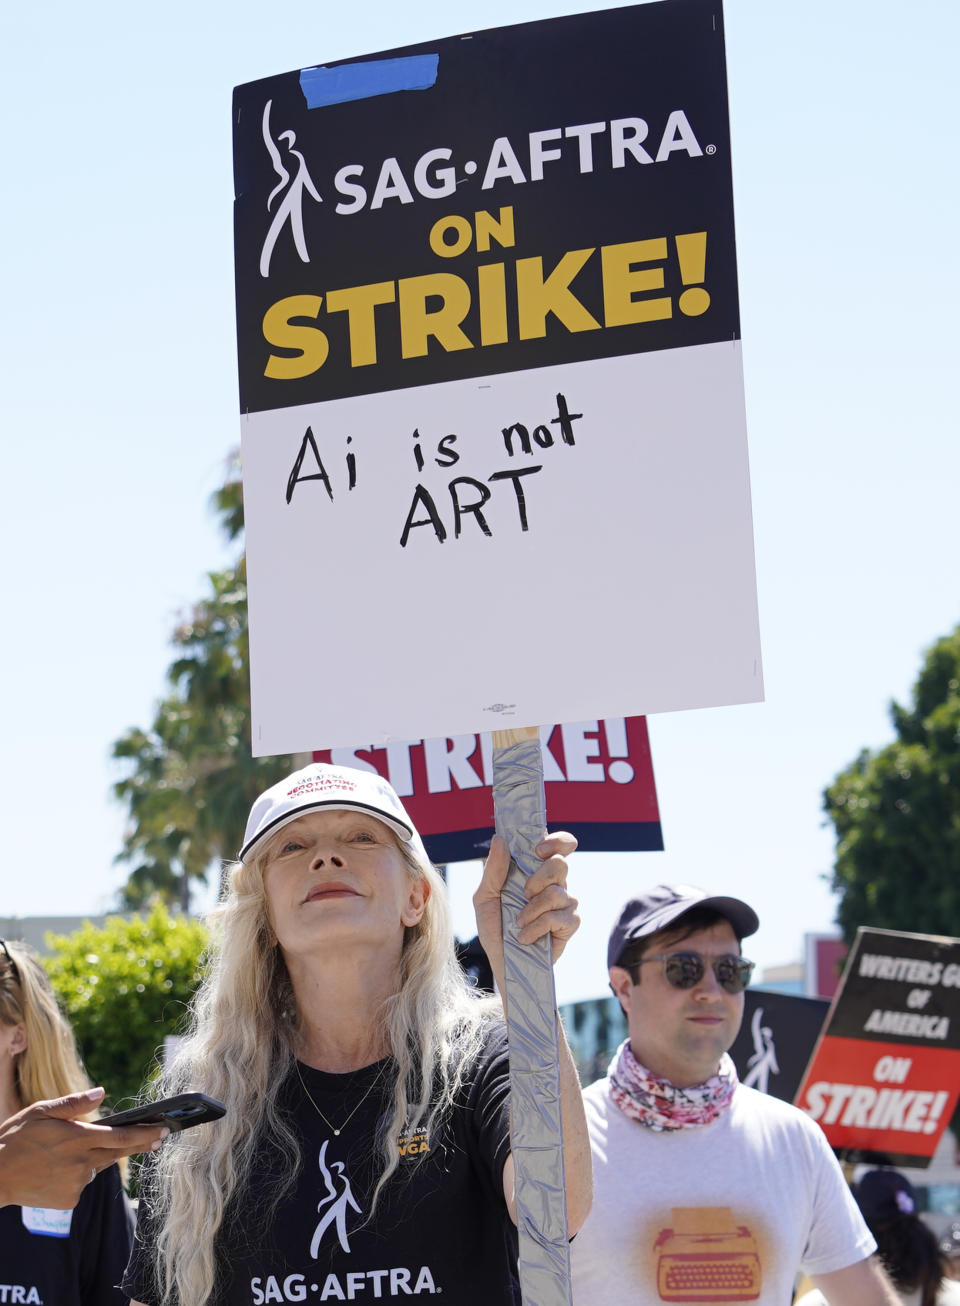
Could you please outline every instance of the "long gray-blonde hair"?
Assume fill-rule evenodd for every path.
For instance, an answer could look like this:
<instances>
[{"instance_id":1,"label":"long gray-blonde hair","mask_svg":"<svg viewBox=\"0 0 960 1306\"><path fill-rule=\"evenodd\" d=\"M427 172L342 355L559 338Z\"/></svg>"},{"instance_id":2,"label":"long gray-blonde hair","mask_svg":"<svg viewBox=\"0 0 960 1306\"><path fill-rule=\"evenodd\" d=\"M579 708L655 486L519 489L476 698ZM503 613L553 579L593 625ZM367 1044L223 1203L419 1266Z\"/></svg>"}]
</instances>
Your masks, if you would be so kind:
<instances>
[{"instance_id":1,"label":"long gray-blonde hair","mask_svg":"<svg viewBox=\"0 0 960 1306\"><path fill-rule=\"evenodd\" d=\"M14 1083L20 1107L27 1106L38 1100L57 1097L89 1088L91 1083L84 1070L69 1021L61 1009L40 960L28 946L22 943L5 943L0 956L0 1022L8 1026L22 1024L26 1033L26 1048L14 1057Z\"/></svg>"},{"instance_id":2,"label":"long gray-blonde hair","mask_svg":"<svg viewBox=\"0 0 960 1306\"><path fill-rule=\"evenodd\" d=\"M282 1086L294 1063L298 1016L286 965L268 920L264 884L268 847L247 864L237 862L229 869L227 893L211 917L213 939L205 976L193 1002L190 1030L162 1083L163 1095L197 1088L226 1103L227 1115L218 1124L172 1136L159 1151L146 1185L157 1233L153 1264L157 1290L164 1306L204 1306L215 1289L217 1271L212 1243L232 1200L242 1194L258 1151L265 1145L279 1153L281 1180L257 1197L265 1219L293 1184L301 1163L298 1139L277 1104ZM423 854L396 840L411 878L426 881L430 891L421 921L405 930L399 988L379 1012L382 1030L397 1068L392 1117L380 1137L381 1167L372 1205L398 1164L398 1151L389 1143L405 1130L435 1127L451 1107L464 1075L481 1047L484 1025L498 1009L470 986L457 962L444 883Z\"/></svg>"}]
</instances>

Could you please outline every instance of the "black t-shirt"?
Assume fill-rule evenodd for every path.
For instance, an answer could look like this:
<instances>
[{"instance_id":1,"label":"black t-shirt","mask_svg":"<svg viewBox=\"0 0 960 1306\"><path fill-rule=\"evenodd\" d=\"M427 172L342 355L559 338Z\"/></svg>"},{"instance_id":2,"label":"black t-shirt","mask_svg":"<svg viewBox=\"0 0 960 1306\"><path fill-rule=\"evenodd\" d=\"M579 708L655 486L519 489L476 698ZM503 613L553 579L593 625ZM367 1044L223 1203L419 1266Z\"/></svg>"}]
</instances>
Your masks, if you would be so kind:
<instances>
[{"instance_id":1,"label":"black t-shirt","mask_svg":"<svg viewBox=\"0 0 960 1306\"><path fill-rule=\"evenodd\" d=\"M324 1074L299 1063L281 1090L281 1103L302 1143L301 1169L295 1184L265 1223L265 1195L276 1178L279 1156L260 1153L246 1189L233 1200L215 1240L218 1281L215 1306L264 1306L268 1303L372 1302L442 1295L448 1306L518 1306L521 1299L516 1275L517 1237L503 1198L502 1172L509 1150L509 1073L505 1029L493 1027L452 1112L436 1135L404 1133L397 1140L399 1167L381 1194L371 1221L367 1222L380 1161L374 1147L379 1119L390 1110L393 1062L385 1061L348 1075ZM134 1299L158 1306L148 1257L154 1237L147 1200L141 1200L136 1246L123 1285Z\"/></svg>"},{"instance_id":2,"label":"black t-shirt","mask_svg":"<svg viewBox=\"0 0 960 1306\"><path fill-rule=\"evenodd\" d=\"M46 1306L125 1306L129 1298L118 1288L132 1244L133 1220L116 1165L109 1167L88 1184L72 1212L16 1206L0 1207L0 1302L35 1304Z\"/></svg>"}]
</instances>

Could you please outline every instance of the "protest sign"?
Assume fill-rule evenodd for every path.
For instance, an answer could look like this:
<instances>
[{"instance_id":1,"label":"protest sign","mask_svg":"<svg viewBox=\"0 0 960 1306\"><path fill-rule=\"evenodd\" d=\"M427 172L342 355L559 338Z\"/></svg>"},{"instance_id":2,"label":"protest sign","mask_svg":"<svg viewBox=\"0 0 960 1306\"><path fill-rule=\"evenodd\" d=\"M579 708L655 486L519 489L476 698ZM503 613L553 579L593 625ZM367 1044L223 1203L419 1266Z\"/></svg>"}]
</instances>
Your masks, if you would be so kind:
<instances>
[{"instance_id":1,"label":"protest sign","mask_svg":"<svg viewBox=\"0 0 960 1306\"><path fill-rule=\"evenodd\" d=\"M795 1100L820 1124L833 1148L879 1164L927 1166L960 1095L960 939L860 928L822 1036Z\"/></svg>"},{"instance_id":2,"label":"protest sign","mask_svg":"<svg viewBox=\"0 0 960 1306\"><path fill-rule=\"evenodd\" d=\"M759 989L748 989L745 994L744 1014L737 1037L729 1050L741 1083L783 1100L792 1102L822 1028L829 1006L826 1000L802 997Z\"/></svg>"},{"instance_id":3,"label":"protest sign","mask_svg":"<svg viewBox=\"0 0 960 1306\"><path fill-rule=\"evenodd\" d=\"M663 845L645 718L618 718L540 729L547 805L553 827L571 831L582 851L614 851L661 850ZM316 750L313 760L374 770L392 783L415 824L433 862L455 862L485 855L493 832L493 749L490 734L418 741L394 741L383 748Z\"/></svg>"},{"instance_id":4,"label":"protest sign","mask_svg":"<svg viewBox=\"0 0 960 1306\"><path fill-rule=\"evenodd\" d=\"M722 18L713 0L674 0L457 36L239 86L234 99L236 278L252 672L253 748L257 755L413 739L755 700L762 696L742 382Z\"/></svg>"},{"instance_id":5,"label":"protest sign","mask_svg":"<svg viewBox=\"0 0 960 1306\"><path fill-rule=\"evenodd\" d=\"M511 845L504 925L523 1297L545 1303L568 1251L558 1122L538 1136L558 1100L550 940L514 947L523 876L532 871L545 808L536 726L760 699L762 693L740 352L722 14L713 0L672 0L455 37L274 77L236 89L234 103L236 285L250 627L253 752L259 755L493 733L497 824ZM535 1198L523 1196L532 1171L541 1171Z\"/></svg>"}]
</instances>

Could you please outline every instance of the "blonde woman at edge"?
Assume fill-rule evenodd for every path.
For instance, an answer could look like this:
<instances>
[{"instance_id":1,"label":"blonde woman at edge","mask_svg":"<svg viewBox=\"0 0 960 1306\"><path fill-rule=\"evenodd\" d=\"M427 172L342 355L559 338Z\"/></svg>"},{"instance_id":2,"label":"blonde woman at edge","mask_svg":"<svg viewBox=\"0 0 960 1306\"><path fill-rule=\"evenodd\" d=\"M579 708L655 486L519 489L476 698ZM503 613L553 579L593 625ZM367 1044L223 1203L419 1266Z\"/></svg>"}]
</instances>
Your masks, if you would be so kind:
<instances>
[{"instance_id":1,"label":"blonde woman at edge","mask_svg":"<svg viewBox=\"0 0 960 1306\"><path fill-rule=\"evenodd\" d=\"M227 1103L227 1116L168 1139L142 1188L136 1248L123 1283L137 1306L261 1306L266 1302L371 1300L440 1295L452 1306L512 1306L520 1301L516 1272L517 1246L506 1039L501 1010L470 987L457 964L444 887L395 791L375 773L315 763L282 781L256 800L216 925L217 941L196 1003L192 1030L162 1091L197 1088ZM573 836L554 833L537 850L544 865L528 879L520 942L551 936L555 958L580 924L565 883ZM565 1046L560 1061L569 1233L577 1231L590 1205L589 1149L575 1068ZM510 862L504 843L495 839L474 899L479 934L499 985L504 985L499 894Z\"/></svg>"},{"instance_id":2,"label":"blonde woman at edge","mask_svg":"<svg viewBox=\"0 0 960 1306\"><path fill-rule=\"evenodd\" d=\"M119 1306L129 1300L118 1287L132 1242L132 1219L116 1164L102 1170L84 1187L72 1211L7 1204L0 1209L0 1284L6 1301L74 1306ZM81 1065L70 1025L59 1008L42 965L25 945L0 940L0 1121L35 1103L91 1088Z\"/></svg>"}]
</instances>

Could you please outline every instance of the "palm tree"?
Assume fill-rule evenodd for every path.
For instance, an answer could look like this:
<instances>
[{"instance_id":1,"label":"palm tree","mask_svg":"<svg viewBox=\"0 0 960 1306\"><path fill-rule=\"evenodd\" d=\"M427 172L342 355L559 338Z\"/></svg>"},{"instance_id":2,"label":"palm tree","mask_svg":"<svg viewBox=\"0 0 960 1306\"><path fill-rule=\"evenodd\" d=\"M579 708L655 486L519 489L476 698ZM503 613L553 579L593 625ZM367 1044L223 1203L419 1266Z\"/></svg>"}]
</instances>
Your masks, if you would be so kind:
<instances>
[{"instance_id":1,"label":"palm tree","mask_svg":"<svg viewBox=\"0 0 960 1306\"><path fill-rule=\"evenodd\" d=\"M130 820L117 861L132 867L119 896L123 907L134 908L156 899L189 910L191 884L206 880L213 864L233 857L241 843L247 811L256 796L291 768L289 757L252 758L250 743L249 669L245 557L241 549L235 566L208 574L209 590L177 624L171 640L177 654L167 672L169 692L158 704L150 729L132 728L113 744L112 757L126 765L126 774L113 786L116 796L128 807ZM226 482L211 498L228 541L242 541L243 516L238 454L229 459Z\"/></svg>"}]
</instances>

